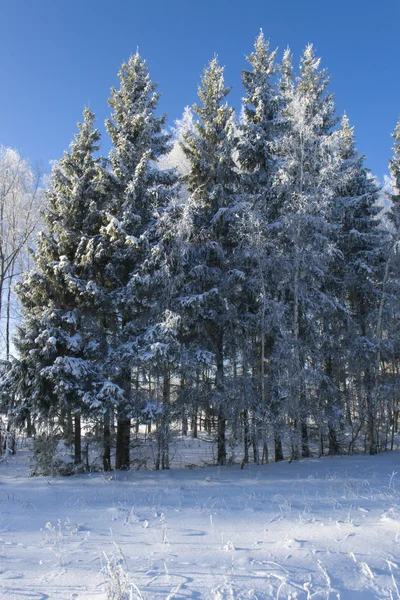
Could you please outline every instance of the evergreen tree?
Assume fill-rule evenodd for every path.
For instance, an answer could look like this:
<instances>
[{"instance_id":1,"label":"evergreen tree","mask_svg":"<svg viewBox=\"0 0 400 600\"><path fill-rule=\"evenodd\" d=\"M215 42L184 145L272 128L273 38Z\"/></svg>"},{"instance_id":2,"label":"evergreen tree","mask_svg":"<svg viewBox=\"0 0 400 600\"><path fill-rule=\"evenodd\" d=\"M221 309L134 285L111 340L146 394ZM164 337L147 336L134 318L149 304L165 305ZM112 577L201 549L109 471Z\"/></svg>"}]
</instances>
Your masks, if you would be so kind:
<instances>
[{"instance_id":1,"label":"evergreen tree","mask_svg":"<svg viewBox=\"0 0 400 600\"><path fill-rule=\"evenodd\" d=\"M348 387L352 385L353 377L357 378L357 388L363 389L366 399L365 406L370 406L368 420L375 419L371 414L373 379L372 366L376 319L373 315L377 306L377 285L381 276L382 250L384 239L384 232L380 229L378 216L380 209L376 205L379 189L364 165L365 157L359 155L355 147L354 132L345 114L337 134L338 143L337 147L338 173L333 219L336 228L335 241L339 253L332 269L334 286L332 290L335 294L342 309L331 316L327 325L331 332L331 344L326 361L328 377L335 382L328 394L328 404L327 408L330 452L337 452L339 448L336 433L338 425L346 413L347 422L352 423L351 410L349 401ZM346 404L341 403L338 392L346 399Z\"/></svg>"},{"instance_id":2,"label":"evergreen tree","mask_svg":"<svg viewBox=\"0 0 400 600\"><path fill-rule=\"evenodd\" d=\"M225 358L232 343L236 313L235 297L240 293L243 275L234 268L234 251L236 244L234 237L234 223L238 208L238 179L232 155L234 144L234 112L224 101L230 90L224 83L223 70L215 57L205 70L198 92L202 105L195 105L193 109L199 119L195 124L195 130L187 133L184 137L183 149L190 163L190 171L184 178L189 194L188 205L189 231L187 237L187 253L184 289L180 300L185 326L194 340L200 353L211 353L215 370L215 382L213 405L218 415L218 465L226 464L226 421L229 407L225 384Z\"/></svg>"},{"instance_id":3,"label":"evergreen tree","mask_svg":"<svg viewBox=\"0 0 400 600\"><path fill-rule=\"evenodd\" d=\"M385 263L378 317L377 338L377 369L380 368L380 378L379 395L382 413L385 408L381 421L383 425L386 419L386 444L389 425L391 426L391 441L390 446L393 450L400 400L398 379L400 356L400 341L399 322L400 308L399 304L400 292L400 119L392 136L395 141L393 148L393 156L389 163L389 167L393 184L393 189L389 196L391 203L388 218L393 227L389 233L385 251Z\"/></svg>"},{"instance_id":4,"label":"evergreen tree","mask_svg":"<svg viewBox=\"0 0 400 600\"><path fill-rule=\"evenodd\" d=\"M65 152L63 158L54 166L44 214L46 230L39 235L36 251L34 255L35 268L25 276L17 288L23 311L23 324L19 327L15 344L21 359L14 364L11 376L20 395L19 409L32 409L43 418L66 420L67 437L72 434L69 414L75 413L75 461L80 463L80 413L85 410L84 395L89 392L97 376L97 361L101 351L97 326L94 311L101 301L101 295L93 279L92 264L88 265L82 258L84 240L98 233L99 222L98 215L103 199L99 183L101 179L100 161L93 155L98 151L100 136L94 125L94 116L88 108L84 110L84 119L69 152Z\"/></svg>"},{"instance_id":5,"label":"evergreen tree","mask_svg":"<svg viewBox=\"0 0 400 600\"><path fill-rule=\"evenodd\" d=\"M275 350L280 360L281 383L278 387L282 397L290 398L289 413L294 429L292 441L292 458L298 457L300 441L303 456L308 456L307 419L312 409L310 393L318 379L322 377L321 354L321 324L323 315L334 299L327 297L325 288L328 277L328 268L333 256L330 219L336 172L336 166L333 158L335 145L331 130L336 122L333 96L326 91L329 81L324 70L319 70L320 62L309 44L302 56L299 75L294 82L291 77L290 52L285 53L282 84L284 132L276 145L277 156L280 162L275 179L275 190L279 200L279 216L276 225L279 253L285 258L281 263L281 280L279 286L279 294L286 308L286 327L280 331L285 332Z\"/></svg>"},{"instance_id":6,"label":"evergreen tree","mask_svg":"<svg viewBox=\"0 0 400 600\"><path fill-rule=\"evenodd\" d=\"M395 131L392 135L395 141L395 144L393 148L394 155L389 164L390 171L394 184L394 192L389 196L392 204L389 217L398 233L400 230L400 120L399 118Z\"/></svg>"},{"instance_id":7,"label":"evergreen tree","mask_svg":"<svg viewBox=\"0 0 400 600\"><path fill-rule=\"evenodd\" d=\"M155 220L154 210L168 202L176 177L173 171L162 171L157 168L156 161L170 150L170 136L164 132L166 116L156 117L154 113L157 107L159 99L155 84L151 81L145 61L136 53L122 67L119 73L120 87L117 91L113 87L109 103L113 111L111 119L106 121L106 127L113 145L110 155L110 169L106 183L109 197L106 220L102 231L107 244L107 273L109 277L108 292L113 309L113 321L109 326L110 350L108 356L108 369L110 377L123 393L124 402L119 402L117 409L117 441L116 468L127 468L129 464L130 421L133 412L132 395L132 369L134 357L134 341L144 328L149 308L149 301L145 283L146 276L142 268L150 248L149 236Z\"/></svg>"},{"instance_id":8,"label":"evergreen tree","mask_svg":"<svg viewBox=\"0 0 400 600\"><path fill-rule=\"evenodd\" d=\"M277 73L276 58L276 51L271 52L267 41L261 31L255 42L254 51L248 58L253 71L242 71L242 79L245 91L243 120L239 126L237 149L238 161L241 171L241 181L246 200L243 219L243 230L244 236L241 255L247 281L246 287L247 293L244 298L239 313L249 316L249 309L257 314L257 319L250 318L250 322L244 325L244 331L251 324L256 327L253 333L258 343L251 343L253 351L247 347L246 352L244 375L248 366L248 360L255 351L255 358L259 364L255 369L259 374L260 388L260 399L253 408L252 435L255 462L259 461L257 438L261 429L263 441L262 463L268 460L268 450L266 438L266 424L267 412L271 413L271 405L267 409L266 388L266 378L267 346L270 350L273 344L272 323L276 318L276 307L273 282L275 278L276 260L271 226L276 218L276 198L274 194L273 185L276 168L276 159L274 153L274 145L281 132L279 112L280 104L280 94L274 79ZM276 434L277 459L281 457L279 438ZM246 410L243 419L249 418ZM256 420L254 414L259 415Z\"/></svg>"},{"instance_id":9,"label":"evergreen tree","mask_svg":"<svg viewBox=\"0 0 400 600\"><path fill-rule=\"evenodd\" d=\"M254 51L247 58L252 70L242 72L242 80L246 95L243 100L244 106L243 120L239 126L237 149L238 159L247 193L250 197L253 208L258 207L266 220L270 222L273 218L272 201L273 203L272 183L276 163L273 146L281 129L279 116L280 100L280 95L274 80L277 72L276 57L276 50L271 52L267 41L261 31L255 42Z\"/></svg>"}]
</instances>

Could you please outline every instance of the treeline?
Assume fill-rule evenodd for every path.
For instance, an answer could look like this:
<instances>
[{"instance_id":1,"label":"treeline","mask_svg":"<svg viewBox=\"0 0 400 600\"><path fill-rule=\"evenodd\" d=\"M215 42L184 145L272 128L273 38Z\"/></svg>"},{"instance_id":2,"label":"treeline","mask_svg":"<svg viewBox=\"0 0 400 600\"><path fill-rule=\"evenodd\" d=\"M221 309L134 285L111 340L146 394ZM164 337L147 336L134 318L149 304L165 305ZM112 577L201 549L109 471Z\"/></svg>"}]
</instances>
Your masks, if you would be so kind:
<instances>
[{"instance_id":1,"label":"treeline","mask_svg":"<svg viewBox=\"0 0 400 600\"><path fill-rule=\"evenodd\" d=\"M202 425L217 439L217 464L227 464L227 435L243 441L243 461L283 460L285 447L290 447L290 459L309 456L311 439L321 455L362 447L372 454L394 446L399 414L400 312L398 239L400 226L400 122L394 132L394 154L389 166L393 180L391 207L382 223L382 207L377 204L380 189L356 149L353 130L346 115L338 121L327 75L310 44L305 50L296 72L288 49L280 62L261 32L242 75L244 91L243 108L239 119L226 101L230 89L216 57L206 67L198 90L199 102L186 112L173 138L166 132L166 116L155 116L159 97L144 60L137 53L121 66L118 89L112 89L109 104L113 112L105 125L113 146L107 158L99 156L100 136L89 108L69 149L54 167L44 210L45 227L38 237L34 252L34 267L17 287L24 316L14 341L19 355L5 364L1 385L3 407L14 426L27 425L30 434L46 426L61 428L64 437L75 442L75 463L81 462L81 429L101 441L104 470L111 469L115 447L115 468L129 468L131 434L146 425L157 441L156 468L169 468L170 429L179 425L184 435ZM173 148L184 168L164 169Z\"/></svg>"}]
</instances>

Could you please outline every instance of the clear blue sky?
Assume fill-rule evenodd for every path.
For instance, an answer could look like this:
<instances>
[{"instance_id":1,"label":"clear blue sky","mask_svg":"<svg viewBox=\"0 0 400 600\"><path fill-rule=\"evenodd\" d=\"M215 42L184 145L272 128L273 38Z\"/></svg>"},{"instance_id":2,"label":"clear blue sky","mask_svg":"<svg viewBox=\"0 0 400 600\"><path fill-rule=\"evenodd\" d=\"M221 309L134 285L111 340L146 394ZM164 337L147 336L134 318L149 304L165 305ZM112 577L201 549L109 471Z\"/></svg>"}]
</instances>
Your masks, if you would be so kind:
<instances>
[{"instance_id":1,"label":"clear blue sky","mask_svg":"<svg viewBox=\"0 0 400 600\"><path fill-rule=\"evenodd\" d=\"M217 53L222 64L226 65L226 81L234 87L228 101L239 111L242 93L240 71L246 65L245 56L251 52L254 40L260 28L280 52L289 44L297 62L306 44L312 42L332 78L331 89L335 94L339 114L346 110L355 128L359 151L367 155L367 165L380 177L386 172L392 144L391 135L400 113L400 0L255 0L245 2L241 0L107 0L2 0L0 8L0 145L12 146L31 162L56 160L69 145L85 105L89 105L96 113L100 130L109 112L107 103L110 87L117 84L117 73L121 64L137 47L148 63L153 80L157 82L162 96L160 110L168 112L170 124L182 114L184 106L195 102L199 78L206 63Z\"/></svg>"}]
</instances>

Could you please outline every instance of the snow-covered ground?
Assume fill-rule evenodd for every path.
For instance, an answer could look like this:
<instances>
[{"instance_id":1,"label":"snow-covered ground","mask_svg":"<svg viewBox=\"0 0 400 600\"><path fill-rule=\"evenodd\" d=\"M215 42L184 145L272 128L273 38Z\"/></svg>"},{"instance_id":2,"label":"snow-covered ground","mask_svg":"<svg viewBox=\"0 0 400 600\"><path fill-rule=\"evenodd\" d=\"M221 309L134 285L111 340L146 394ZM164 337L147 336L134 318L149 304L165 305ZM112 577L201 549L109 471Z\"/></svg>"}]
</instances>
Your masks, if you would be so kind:
<instances>
[{"instance_id":1,"label":"snow-covered ground","mask_svg":"<svg viewBox=\"0 0 400 600\"><path fill-rule=\"evenodd\" d=\"M347 600L400 599L400 451L378 455L313 459L261 466L185 469L174 469L168 472L140 471L84 475L66 478L28 478L28 450L23 450L0 465L0 598L5 600L20 599L44 600L105 599L107 580L106 557L125 572L132 587L132 599L182 600L186 598L210 600L237 599L336 599ZM193 440L185 444L193 450Z\"/></svg>"}]
</instances>

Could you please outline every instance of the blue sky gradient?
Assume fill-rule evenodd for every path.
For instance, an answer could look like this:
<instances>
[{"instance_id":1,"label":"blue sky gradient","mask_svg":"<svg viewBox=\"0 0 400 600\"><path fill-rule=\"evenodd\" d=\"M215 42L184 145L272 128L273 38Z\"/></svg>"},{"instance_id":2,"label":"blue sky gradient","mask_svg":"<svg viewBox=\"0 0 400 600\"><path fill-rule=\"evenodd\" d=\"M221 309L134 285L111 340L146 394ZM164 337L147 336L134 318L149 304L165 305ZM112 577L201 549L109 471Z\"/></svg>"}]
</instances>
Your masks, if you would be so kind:
<instances>
[{"instance_id":1,"label":"blue sky gradient","mask_svg":"<svg viewBox=\"0 0 400 600\"><path fill-rule=\"evenodd\" d=\"M367 164L379 178L386 172L392 144L391 136L400 113L400 0L334 0L290 0L282 1L256 0L245 2L237 0L156 0L150 1L120 0L109 1L101 0L10 0L1 2L0 33L0 145L12 146L33 163L41 161L47 166L50 160L59 158L70 143L85 104L96 112L99 128L104 131L104 120L111 113L107 104L110 87L118 84L117 73L122 62L138 49L147 60L153 80L157 82L161 93L160 111L168 111L170 126L182 114L184 107L196 101L199 79L205 65L217 53L222 64L226 65L226 82L234 87L227 100L239 111L243 93L239 72L246 66L245 55L250 53L256 36L261 27L273 47L279 47L279 57L287 45L291 47L297 66L302 49L311 41L332 78L330 90L335 93L339 116L345 109L355 127L358 149L367 156ZM104 134L103 152L108 152L109 142Z\"/></svg>"}]
</instances>

